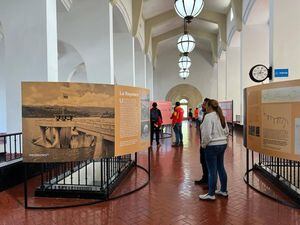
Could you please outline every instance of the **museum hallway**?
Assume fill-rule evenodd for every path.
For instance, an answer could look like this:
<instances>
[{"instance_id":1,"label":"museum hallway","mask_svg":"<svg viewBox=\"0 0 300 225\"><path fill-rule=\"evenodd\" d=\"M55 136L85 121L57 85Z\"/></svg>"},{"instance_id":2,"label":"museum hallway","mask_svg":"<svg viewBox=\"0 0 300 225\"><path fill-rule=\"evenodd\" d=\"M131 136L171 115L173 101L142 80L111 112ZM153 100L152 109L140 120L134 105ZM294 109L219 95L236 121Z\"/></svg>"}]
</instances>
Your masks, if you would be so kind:
<instances>
[{"instance_id":1,"label":"museum hallway","mask_svg":"<svg viewBox=\"0 0 300 225\"><path fill-rule=\"evenodd\" d=\"M184 127L184 147L180 149L171 148L171 139L165 139L159 151L154 145L151 155L152 170L150 184L143 189L131 195L115 200L94 205L74 208L51 210L25 210L23 206L23 196L22 185L7 190L0 193L0 203L1 225L30 224L40 225L55 224L92 225L96 224L129 225L163 224L182 225L249 225L269 225L283 225L300 224L300 211L277 203L263 196L249 188L243 181L243 176L245 169L245 151L242 145L242 139L240 134L235 135L233 147L230 140L226 156L226 165L229 181L229 199L218 197L215 202L199 201L198 195L206 193L207 189L194 185L194 180L198 179L201 174L199 162L199 139L195 127L189 127L185 122ZM132 188L145 180L145 175L139 172L131 174L115 192L121 192ZM30 198L29 204L43 204L52 205L50 203L62 201L57 199L40 200L39 198ZM139 153L139 160L141 164L146 166L145 160L146 153ZM30 181L31 188L35 185L35 178ZM63 202L72 202L81 201L70 199Z\"/></svg>"}]
</instances>

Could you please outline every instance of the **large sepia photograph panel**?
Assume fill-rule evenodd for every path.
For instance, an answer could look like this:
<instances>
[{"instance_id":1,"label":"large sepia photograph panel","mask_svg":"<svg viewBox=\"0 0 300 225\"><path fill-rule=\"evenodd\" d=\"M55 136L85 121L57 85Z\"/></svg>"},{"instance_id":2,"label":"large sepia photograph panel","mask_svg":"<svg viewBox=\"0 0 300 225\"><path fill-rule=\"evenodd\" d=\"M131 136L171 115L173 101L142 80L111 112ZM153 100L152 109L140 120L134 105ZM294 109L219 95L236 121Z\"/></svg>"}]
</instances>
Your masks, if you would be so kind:
<instances>
[{"instance_id":1,"label":"large sepia photograph panel","mask_svg":"<svg viewBox=\"0 0 300 225\"><path fill-rule=\"evenodd\" d=\"M115 132L114 86L110 85L75 83L28 82L22 82L22 96L23 138L24 162L56 162L79 161L90 159L99 159L105 157L113 157L115 154L114 150Z\"/></svg>"}]
</instances>

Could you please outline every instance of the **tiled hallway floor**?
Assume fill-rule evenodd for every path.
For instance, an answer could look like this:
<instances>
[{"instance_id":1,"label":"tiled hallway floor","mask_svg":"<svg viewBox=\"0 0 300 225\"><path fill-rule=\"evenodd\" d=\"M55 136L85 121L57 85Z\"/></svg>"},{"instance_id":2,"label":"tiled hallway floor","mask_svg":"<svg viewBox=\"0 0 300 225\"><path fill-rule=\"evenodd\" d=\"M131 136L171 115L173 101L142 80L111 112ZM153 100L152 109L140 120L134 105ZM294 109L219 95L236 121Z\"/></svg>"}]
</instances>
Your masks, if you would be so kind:
<instances>
[{"instance_id":1,"label":"tiled hallway floor","mask_svg":"<svg viewBox=\"0 0 300 225\"><path fill-rule=\"evenodd\" d=\"M0 193L0 224L34 224L38 225L53 224L67 225L108 224L116 225L121 224L139 224L143 225L150 224L156 225L162 224L237 225L293 225L300 224L300 210L288 208L264 197L247 187L242 178L245 170L245 152L242 147L241 137L235 137L233 147L230 142L226 155L226 164L229 180L229 199L219 198L214 202L198 201L198 195L207 192L203 187L193 185L195 180L201 176L199 161L199 139L195 129L184 126L184 149L175 149L170 147L171 143L167 138L159 150L154 147L152 151L152 177L149 185L140 191L120 199L91 206L56 210L24 210L22 203L22 185ZM127 180L117 192L121 192L141 182L146 178L139 171L138 175L142 180L138 180L135 173ZM139 162L146 166L146 153L139 153ZM31 198L30 203L40 204L40 199ZM60 200L44 199L42 201L48 203Z\"/></svg>"}]
</instances>

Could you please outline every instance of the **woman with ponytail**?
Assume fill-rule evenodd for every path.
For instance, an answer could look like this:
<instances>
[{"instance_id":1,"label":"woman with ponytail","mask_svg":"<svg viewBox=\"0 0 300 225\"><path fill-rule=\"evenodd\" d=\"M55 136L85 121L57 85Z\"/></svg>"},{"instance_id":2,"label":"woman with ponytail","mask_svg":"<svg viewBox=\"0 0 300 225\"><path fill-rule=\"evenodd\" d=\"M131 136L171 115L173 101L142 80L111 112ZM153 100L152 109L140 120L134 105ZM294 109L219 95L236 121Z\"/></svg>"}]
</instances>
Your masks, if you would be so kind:
<instances>
[{"instance_id":1,"label":"woman with ponytail","mask_svg":"<svg viewBox=\"0 0 300 225\"><path fill-rule=\"evenodd\" d=\"M207 113L203 122L200 127L201 131L201 147L205 149L205 159L207 164L208 172L208 180L209 192L203 195L199 195L200 200L215 200L215 194L225 197L228 197L227 186L227 175L224 166L224 154L227 147L227 138L229 134L229 130L224 116L219 104L216 100L212 99L207 102ZM219 174L221 186L220 190L216 190L217 182L217 178Z\"/></svg>"}]
</instances>

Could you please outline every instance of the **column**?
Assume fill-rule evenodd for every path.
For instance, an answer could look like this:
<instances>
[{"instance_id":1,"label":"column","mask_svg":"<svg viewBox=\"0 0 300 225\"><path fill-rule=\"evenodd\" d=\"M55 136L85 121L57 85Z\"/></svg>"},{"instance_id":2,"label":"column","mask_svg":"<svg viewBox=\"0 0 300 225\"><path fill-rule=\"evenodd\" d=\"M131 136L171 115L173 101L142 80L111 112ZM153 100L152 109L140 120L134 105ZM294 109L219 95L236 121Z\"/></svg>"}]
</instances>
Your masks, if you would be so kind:
<instances>
[{"instance_id":1,"label":"column","mask_svg":"<svg viewBox=\"0 0 300 225\"><path fill-rule=\"evenodd\" d=\"M138 39L135 39L135 86L138 87L145 87L146 78L145 69L146 65L145 64L145 56L141 47Z\"/></svg>"},{"instance_id":2,"label":"column","mask_svg":"<svg viewBox=\"0 0 300 225\"><path fill-rule=\"evenodd\" d=\"M146 88L150 89L150 100L153 100L154 93L152 92L154 92L153 81L153 66L149 59L149 57L146 57Z\"/></svg>"},{"instance_id":3,"label":"column","mask_svg":"<svg viewBox=\"0 0 300 225\"><path fill-rule=\"evenodd\" d=\"M226 99L226 84L227 86L226 77L226 52L222 52L222 53L219 59L218 64L218 100L220 100L221 101Z\"/></svg>"},{"instance_id":4,"label":"column","mask_svg":"<svg viewBox=\"0 0 300 225\"><path fill-rule=\"evenodd\" d=\"M287 78L274 78L274 81L279 81L296 79L300 79L300 72L299 57L300 47L299 43L300 37L300 17L299 13L300 5L300 1L296 0L286 0L282 1L274 0L270 0L270 63L273 67L273 69L289 69L289 74Z\"/></svg>"},{"instance_id":5,"label":"column","mask_svg":"<svg viewBox=\"0 0 300 225\"><path fill-rule=\"evenodd\" d=\"M228 47L226 57L226 97L225 95L226 100L233 100L234 104L233 108L234 114L234 118L232 119L236 120L236 116L238 115L239 117L240 113L240 98L241 100L240 91L240 47Z\"/></svg>"}]
</instances>

